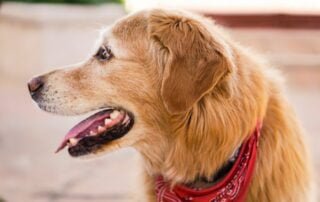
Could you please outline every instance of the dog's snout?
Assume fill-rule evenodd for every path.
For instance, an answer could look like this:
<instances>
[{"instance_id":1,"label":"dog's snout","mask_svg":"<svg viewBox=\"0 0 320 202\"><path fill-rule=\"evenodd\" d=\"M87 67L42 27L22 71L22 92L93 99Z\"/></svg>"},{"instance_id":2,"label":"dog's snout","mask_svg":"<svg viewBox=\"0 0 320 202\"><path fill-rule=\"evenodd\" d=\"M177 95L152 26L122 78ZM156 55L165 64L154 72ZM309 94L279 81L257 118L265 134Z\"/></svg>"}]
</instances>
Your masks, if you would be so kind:
<instances>
[{"instance_id":1,"label":"dog's snout","mask_svg":"<svg viewBox=\"0 0 320 202\"><path fill-rule=\"evenodd\" d=\"M44 82L43 77L39 76L41 77L36 77L32 79L28 82L28 88L31 95L34 95L39 92L42 88L44 84Z\"/></svg>"}]
</instances>

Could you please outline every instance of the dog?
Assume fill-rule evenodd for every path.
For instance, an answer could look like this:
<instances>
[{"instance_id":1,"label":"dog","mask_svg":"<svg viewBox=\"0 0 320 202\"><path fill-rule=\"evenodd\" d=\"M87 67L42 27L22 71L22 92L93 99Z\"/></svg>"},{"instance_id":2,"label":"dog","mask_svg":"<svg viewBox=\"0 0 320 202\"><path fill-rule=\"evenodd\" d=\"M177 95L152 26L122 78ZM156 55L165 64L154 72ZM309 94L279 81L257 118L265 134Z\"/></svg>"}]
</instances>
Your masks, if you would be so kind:
<instances>
[{"instance_id":1,"label":"dog","mask_svg":"<svg viewBox=\"0 0 320 202\"><path fill-rule=\"evenodd\" d=\"M32 98L42 110L61 115L77 115L89 112L94 114L78 124L70 130L63 140L57 151L67 147L70 155L74 157L99 155L124 147L133 147L140 153L143 160L143 198L138 201L199 201L306 202L312 200L312 172L310 159L301 126L284 95L281 74L249 50L232 40L222 28L210 20L188 12L162 9L151 9L138 12L119 20L102 33L97 50L91 57L79 64L73 65L36 77L29 81L28 86Z\"/></svg>"}]
</instances>

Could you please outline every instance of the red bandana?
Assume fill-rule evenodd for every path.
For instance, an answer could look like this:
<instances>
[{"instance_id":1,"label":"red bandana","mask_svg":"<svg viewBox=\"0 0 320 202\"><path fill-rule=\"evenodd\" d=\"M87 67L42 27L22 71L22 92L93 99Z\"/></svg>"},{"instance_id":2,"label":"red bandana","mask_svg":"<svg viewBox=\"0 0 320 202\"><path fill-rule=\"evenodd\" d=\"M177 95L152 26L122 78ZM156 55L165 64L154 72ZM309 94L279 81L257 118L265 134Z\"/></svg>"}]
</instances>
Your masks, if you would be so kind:
<instances>
[{"instance_id":1,"label":"red bandana","mask_svg":"<svg viewBox=\"0 0 320 202\"><path fill-rule=\"evenodd\" d=\"M256 160L257 153L258 139L260 135L261 123L257 124L257 125L255 130L247 141L242 144L239 154L232 168L226 176L219 182L212 187L200 190L191 189L182 185L177 185L171 190L168 183L164 181L163 177L157 177L156 182L156 188L157 202L185 202L189 201L198 202L243 202L245 199L253 173L254 168Z\"/></svg>"}]
</instances>

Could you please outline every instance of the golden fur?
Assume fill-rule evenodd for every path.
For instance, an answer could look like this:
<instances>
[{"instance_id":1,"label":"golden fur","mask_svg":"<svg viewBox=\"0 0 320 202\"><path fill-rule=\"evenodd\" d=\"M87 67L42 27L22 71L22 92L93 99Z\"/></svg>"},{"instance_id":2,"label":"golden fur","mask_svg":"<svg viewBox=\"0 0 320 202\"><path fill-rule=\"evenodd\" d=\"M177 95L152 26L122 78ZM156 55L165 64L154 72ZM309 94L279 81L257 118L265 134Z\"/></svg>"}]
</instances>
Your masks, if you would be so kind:
<instances>
[{"instance_id":1,"label":"golden fur","mask_svg":"<svg viewBox=\"0 0 320 202\"><path fill-rule=\"evenodd\" d=\"M154 202L154 176L162 175L173 184L193 182L199 176L210 178L225 162L239 145L246 139L258 121L262 121L263 126L259 143L259 153L254 176L247 199L247 201L272 202L310 202L311 176L309 157L304 141L303 133L294 113L284 97L281 87L281 77L273 68L263 62L256 56L230 39L221 28L204 18L189 13L156 9L137 13L120 20L103 33L101 44L109 44L115 57L105 63L92 58L83 63L73 67L55 71L45 75L46 85L42 100L38 102L41 108L55 113L71 115L83 113L107 106L122 106L135 114L136 123L131 131L125 136L105 146L101 152L107 152L125 146L132 146L141 153L143 160L146 193L145 200Z\"/></svg>"}]
</instances>

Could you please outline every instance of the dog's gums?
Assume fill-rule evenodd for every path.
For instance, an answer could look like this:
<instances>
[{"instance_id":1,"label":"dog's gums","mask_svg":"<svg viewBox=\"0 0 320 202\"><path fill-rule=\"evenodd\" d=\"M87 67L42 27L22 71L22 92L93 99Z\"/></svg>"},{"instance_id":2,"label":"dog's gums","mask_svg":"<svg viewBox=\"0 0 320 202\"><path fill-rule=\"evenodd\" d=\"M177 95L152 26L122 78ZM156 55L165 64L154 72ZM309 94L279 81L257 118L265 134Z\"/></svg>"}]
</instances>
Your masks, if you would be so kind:
<instances>
[{"instance_id":1,"label":"dog's gums","mask_svg":"<svg viewBox=\"0 0 320 202\"><path fill-rule=\"evenodd\" d=\"M56 152L58 152L67 146L70 155L75 157L84 155L92 153L98 150L102 146L113 140L123 137L132 127L134 123L133 115L129 112L122 109L107 109L99 112L93 115L82 121L71 129L67 134L59 147Z\"/></svg>"}]
</instances>

